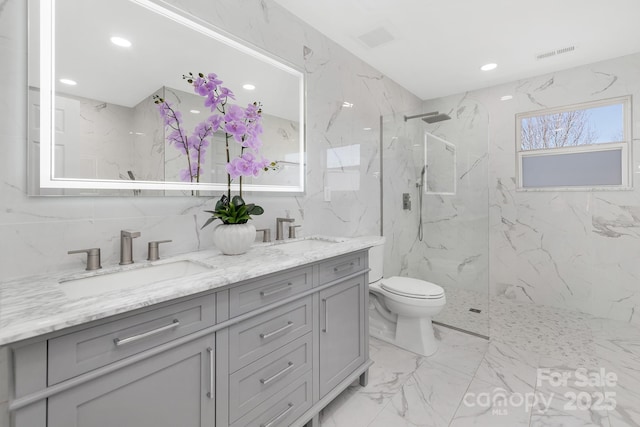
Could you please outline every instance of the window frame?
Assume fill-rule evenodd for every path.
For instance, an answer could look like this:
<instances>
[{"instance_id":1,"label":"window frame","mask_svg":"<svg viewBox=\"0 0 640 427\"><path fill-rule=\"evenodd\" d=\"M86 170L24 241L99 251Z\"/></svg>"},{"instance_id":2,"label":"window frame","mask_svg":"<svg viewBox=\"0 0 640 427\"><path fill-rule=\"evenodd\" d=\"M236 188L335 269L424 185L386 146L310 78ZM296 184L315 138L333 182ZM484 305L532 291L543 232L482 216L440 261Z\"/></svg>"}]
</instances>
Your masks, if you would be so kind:
<instances>
[{"instance_id":1,"label":"window frame","mask_svg":"<svg viewBox=\"0 0 640 427\"><path fill-rule=\"evenodd\" d=\"M583 191L606 190L629 190L633 188L632 173L632 95L586 102L559 107L548 108L516 114L516 166L516 191ZM610 142L580 145L565 147L522 150L522 121L527 118L543 115L556 114L569 111L582 110L612 105L622 104L623 110L623 140ZM566 154L574 154L590 152L606 151L609 150L621 150L621 184L612 185L606 184L582 186L567 186L523 187L523 158L530 157Z\"/></svg>"}]
</instances>

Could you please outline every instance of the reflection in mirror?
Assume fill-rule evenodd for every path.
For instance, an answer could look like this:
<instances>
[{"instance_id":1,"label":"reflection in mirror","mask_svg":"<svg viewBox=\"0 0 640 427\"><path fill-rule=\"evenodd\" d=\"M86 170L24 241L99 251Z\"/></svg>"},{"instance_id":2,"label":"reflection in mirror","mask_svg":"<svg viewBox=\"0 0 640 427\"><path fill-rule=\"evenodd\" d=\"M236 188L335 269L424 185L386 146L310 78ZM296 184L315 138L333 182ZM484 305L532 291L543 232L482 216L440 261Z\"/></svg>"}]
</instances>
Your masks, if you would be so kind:
<instances>
[{"instance_id":1,"label":"reflection in mirror","mask_svg":"<svg viewBox=\"0 0 640 427\"><path fill-rule=\"evenodd\" d=\"M226 190L226 159L224 133L218 132L210 138L198 183L180 176L187 166L186 156L167 142L168 133L153 98L154 94L169 101L182 115L184 129L190 134L198 124L214 114L183 76L190 72L215 73L234 94L233 104L243 107L258 101L262 106L262 156L278 165L255 178L243 179L244 191L302 192L304 187L304 84L302 72L219 31L202 21L158 0L68 0L48 1L30 0L29 108L29 194L112 195L161 195L167 190L181 190L172 193L209 195L211 190Z\"/></svg>"}]
</instances>

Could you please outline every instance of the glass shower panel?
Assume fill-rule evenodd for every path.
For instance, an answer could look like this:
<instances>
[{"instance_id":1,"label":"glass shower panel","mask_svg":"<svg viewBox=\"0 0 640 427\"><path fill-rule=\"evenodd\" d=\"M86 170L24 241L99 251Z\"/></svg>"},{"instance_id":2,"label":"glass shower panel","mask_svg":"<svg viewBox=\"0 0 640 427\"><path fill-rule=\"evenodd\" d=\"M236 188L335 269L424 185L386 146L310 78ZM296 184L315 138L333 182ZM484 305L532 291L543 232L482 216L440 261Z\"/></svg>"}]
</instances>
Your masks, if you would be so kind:
<instances>
[{"instance_id":1,"label":"glass shower panel","mask_svg":"<svg viewBox=\"0 0 640 427\"><path fill-rule=\"evenodd\" d=\"M382 118L383 194L384 235L387 239L387 257L385 264L385 276L398 275L412 277L435 283L444 289L447 301L445 307L433 320L440 323L484 336L489 334L488 298L489 290L488 253L489 242L488 167L488 115L483 104L467 98L461 100L451 97L424 104L425 111L450 112L452 119L431 124L418 119L404 121L404 116L386 116ZM411 211L401 210L400 195L409 191L412 201ZM421 220L423 229L421 240L418 231ZM410 112L407 117L420 113Z\"/></svg>"}]
</instances>

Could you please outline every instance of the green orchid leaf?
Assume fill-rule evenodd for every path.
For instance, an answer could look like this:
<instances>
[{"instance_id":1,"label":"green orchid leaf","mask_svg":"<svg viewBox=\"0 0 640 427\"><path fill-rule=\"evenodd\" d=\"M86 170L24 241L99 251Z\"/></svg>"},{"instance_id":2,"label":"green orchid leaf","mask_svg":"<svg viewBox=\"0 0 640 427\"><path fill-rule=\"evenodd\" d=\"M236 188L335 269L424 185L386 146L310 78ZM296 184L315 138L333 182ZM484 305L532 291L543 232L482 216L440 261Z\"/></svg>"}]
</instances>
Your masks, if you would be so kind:
<instances>
[{"instance_id":1,"label":"green orchid leaf","mask_svg":"<svg viewBox=\"0 0 640 427\"><path fill-rule=\"evenodd\" d=\"M260 206L254 205L249 209L248 208L248 213L251 215L261 215L264 213L264 209Z\"/></svg>"},{"instance_id":2,"label":"green orchid leaf","mask_svg":"<svg viewBox=\"0 0 640 427\"><path fill-rule=\"evenodd\" d=\"M242 206L246 205L245 204L244 200L239 196L234 196L231 203L237 207Z\"/></svg>"},{"instance_id":3,"label":"green orchid leaf","mask_svg":"<svg viewBox=\"0 0 640 427\"><path fill-rule=\"evenodd\" d=\"M237 209L236 214L237 217L241 217L245 215L248 215L248 210L246 205L242 205Z\"/></svg>"},{"instance_id":4,"label":"green orchid leaf","mask_svg":"<svg viewBox=\"0 0 640 427\"><path fill-rule=\"evenodd\" d=\"M207 226L218 218L214 217L210 217L201 228L202 229Z\"/></svg>"}]
</instances>

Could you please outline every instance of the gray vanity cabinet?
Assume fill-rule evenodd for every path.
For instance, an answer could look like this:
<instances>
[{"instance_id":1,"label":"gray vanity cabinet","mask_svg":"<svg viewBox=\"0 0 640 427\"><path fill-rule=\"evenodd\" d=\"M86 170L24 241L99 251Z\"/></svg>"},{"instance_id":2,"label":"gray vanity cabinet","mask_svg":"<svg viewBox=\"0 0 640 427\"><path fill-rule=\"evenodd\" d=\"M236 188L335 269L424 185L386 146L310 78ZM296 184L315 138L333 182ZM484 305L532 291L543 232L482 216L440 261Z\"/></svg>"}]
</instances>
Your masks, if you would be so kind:
<instances>
[{"instance_id":1,"label":"gray vanity cabinet","mask_svg":"<svg viewBox=\"0 0 640 427\"><path fill-rule=\"evenodd\" d=\"M320 356L319 360L320 382L320 397L323 397L366 361L365 344L365 331L366 275L362 275L324 290L320 292Z\"/></svg>"},{"instance_id":2,"label":"gray vanity cabinet","mask_svg":"<svg viewBox=\"0 0 640 427\"><path fill-rule=\"evenodd\" d=\"M123 368L50 397L48 403L47 427L150 427L169 426L192 427L213 427L215 417L215 400L213 378L213 371L215 367L214 334L185 344Z\"/></svg>"},{"instance_id":3,"label":"gray vanity cabinet","mask_svg":"<svg viewBox=\"0 0 640 427\"><path fill-rule=\"evenodd\" d=\"M10 427L284 427L317 426L319 411L359 377L363 385L371 362L368 356L368 296L367 251L359 250L248 280L211 291L120 314L10 345L7 354L13 353L12 396L9 406L12 416Z\"/></svg>"}]
</instances>

